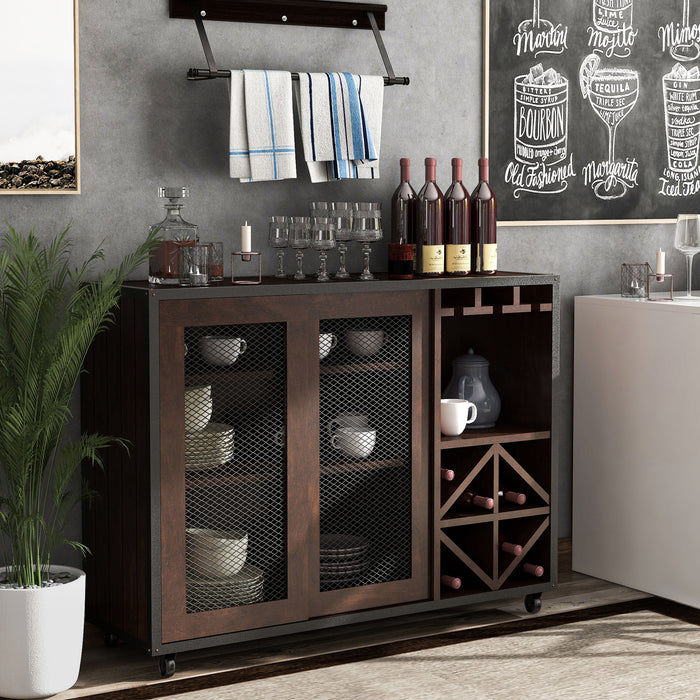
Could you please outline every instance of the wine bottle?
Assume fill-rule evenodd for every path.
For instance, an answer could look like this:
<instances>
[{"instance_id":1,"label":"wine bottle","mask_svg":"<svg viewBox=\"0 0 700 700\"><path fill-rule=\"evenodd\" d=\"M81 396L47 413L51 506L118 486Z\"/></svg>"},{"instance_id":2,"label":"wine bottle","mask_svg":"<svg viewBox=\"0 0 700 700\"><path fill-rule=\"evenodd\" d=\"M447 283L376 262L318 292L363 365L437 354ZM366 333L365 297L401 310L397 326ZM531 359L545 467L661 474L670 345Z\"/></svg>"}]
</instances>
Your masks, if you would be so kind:
<instances>
[{"instance_id":1,"label":"wine bottle","mask_svg":"<svg viewBox=\"0 0 700 700\"><path fill-rule=\"evenodd\" d=\"M497 215L496 198L488 182L488 158L479 158L479 182L471 196L471 244L472 272L479 274L494 274L497 269Z\"/></svg>"},{"instance_id":2,"label":"wine bottle","mask_svg":"<svg viewBox=\"0 0 700 700\"><path fill-rule=\"evenodd\" d=\"M415 207L417 195L410 183L410 159L401 157L400 162L401 181L391 198L391 240L388 247L388 276L392 279L412 279L416 264L415 259Z\"/></svg>"},{"instance_id":3,"label":"wine bottle","mask_svg":"<svg viewBox=\"0 0 700 700\"><path fill-rule=\"evenodd\" d=\"M436 158L425 158L426 181L417 196L416 213L416 230L418 257L418 274L422 276L431 277L441 276L444 272L444 197L436 182Z\"/></svg>"},{"instance_id":4,"label":"wine bottle","mask_svg":"<svg viewBox=\"0 0 700 700\"><path fill-rule=\"evenodd\" d=\"M505 499L506 501L514 503L518 505L524 505L526 501L526 494L507 490L498 490L498 496Z\"/></svg>"},{"instance_id":5,"label":"wine bottle","mask_svg":"<svg viewBox=\"0 0 700 700\"><path fill-rule=\"evenodd\" d=\"M462 182L462 173L463 161L459 158L452 158L452 183L444 195L445 209L445 265L446 273L451 276L465 276L469 274L471 267L470 242L471 238L470 223L470 200L469 195Z\"/></svg>"},{"instance_id":6,"label":"wine bottle","mask_svg":"<svg viewBox=\"0 0 700 700\"><path fill-rule=\"evenodd\" d=\"M440 471L440 475L443 480L448 481L453 481L455 477L454 471L450 469L441 468Z\"/></svg>"},{"instance_id":7,"label":"wine bottle","mask_svg":"<svg viewBox=\"0 0 700 700\"><path fill-rule=\"evenodd\" d=\"M520 556L522 553L522 546L520 545L508 542L504 536L499 534L499 545L501 550L505 552L514 556Z\"/></svg>"},{"instance_id":8,"label":"wine bottle","mask_svg":"<svg viewBox=\"0 0 700 700\"><path fill-rule=\"evenodd\" d=\"M543 576L544 572L544 567L540 565L535 565L527 562L523 564L523 571L528 574L537 577Z\"/></svg>"},{"instance_id":9,"label":"wine bottle","mask_svg":"<svg viewBox=\"0 0 700 700\"><path fill-rule=\"evenodd\" d=\"M455 577L448 575L443 574L441 577L441 583L445 586L457 590L461 588L462 582L460 578Z\"/></svg>"},{"instance_id":10,"label":"wine bottle","mask_svg":"<svg viewBox=\"0 0 700 700\"><path fill-rule=\"evenodd\" d=\"M482 509L491 510L494 508L494 502L492 498L479 495L469 490L463 490L456 500L455 507L459 507L461 506L471 510L475 506ZM448 491L450 494L455 492L455 487L448 487Z\"/></svg>"}]
</instances>

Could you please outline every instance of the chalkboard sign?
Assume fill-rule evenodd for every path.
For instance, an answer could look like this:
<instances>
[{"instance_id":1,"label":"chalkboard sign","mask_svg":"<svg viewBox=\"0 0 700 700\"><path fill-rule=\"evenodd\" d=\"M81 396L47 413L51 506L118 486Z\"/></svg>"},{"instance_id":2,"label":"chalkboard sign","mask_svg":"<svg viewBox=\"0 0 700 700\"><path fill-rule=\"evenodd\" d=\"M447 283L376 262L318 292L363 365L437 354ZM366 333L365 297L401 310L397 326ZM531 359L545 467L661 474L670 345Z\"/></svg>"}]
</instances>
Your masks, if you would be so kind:
<instances>
[{"instance_id":1,"label":"chalkboard sign","mask_svg":"<svg viewBox=\"0 0 700 700\"><path fill-rule=\"evenodd\" d=\"M700 212L700 3L679 0L485 0L485 140L490 163L490 179L498 198L499 222L584 222L650 220L675 220L678 213Z\"/></svg>"}]
</instances>

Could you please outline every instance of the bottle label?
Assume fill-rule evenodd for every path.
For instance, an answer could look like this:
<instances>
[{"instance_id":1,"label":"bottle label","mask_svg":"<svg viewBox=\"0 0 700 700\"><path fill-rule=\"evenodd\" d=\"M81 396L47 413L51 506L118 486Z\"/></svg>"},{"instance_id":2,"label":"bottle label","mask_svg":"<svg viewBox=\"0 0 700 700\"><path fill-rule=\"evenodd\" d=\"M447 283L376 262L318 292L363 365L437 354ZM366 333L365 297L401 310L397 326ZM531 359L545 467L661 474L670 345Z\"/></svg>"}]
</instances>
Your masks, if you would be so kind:
<instances>
[{"instance_id":1,"label":"bottle label","mask_svg":"<svg viewBox=\"0 0 700 700\"><path fill-rule=\"evenodd\" d=\"M471 264L470 244L448 244L446 247L445 259L446 263L446 271L449 273L458 273L456 272L466 273L470 272Z\"/></svg>"},{"instance_id":2,"label":"bottle label","mask_svg":"<svg viewBox=\"0 0 700 700\"><path fill-rule=\"evenodd\" d=\"M491 244L482 244L482 260L481 271L493 271L497 270L497 243Z\"/></svg>"},{"instance_id":3,"label":"bottle label","mask_svg":"<svg viewBox=\"0 0 700 700\"><path fill-rule=\"evenodd\" d=\"M422 257L421 274L432 273L442 274L445 269L445 262L444 245L422 245Z\"/></svg>"},{"instance_id":4,"label":"bottle label","mask_svg":"<svg viewBox=\"0 0 700 700\"><path fill-rule=\"evenodd\" d=\"M390 278L409 279L413 277L414 260L413 255L414 246L411 244L389 244L388 249L388 274Z\"/></svg>"}]
</instances>

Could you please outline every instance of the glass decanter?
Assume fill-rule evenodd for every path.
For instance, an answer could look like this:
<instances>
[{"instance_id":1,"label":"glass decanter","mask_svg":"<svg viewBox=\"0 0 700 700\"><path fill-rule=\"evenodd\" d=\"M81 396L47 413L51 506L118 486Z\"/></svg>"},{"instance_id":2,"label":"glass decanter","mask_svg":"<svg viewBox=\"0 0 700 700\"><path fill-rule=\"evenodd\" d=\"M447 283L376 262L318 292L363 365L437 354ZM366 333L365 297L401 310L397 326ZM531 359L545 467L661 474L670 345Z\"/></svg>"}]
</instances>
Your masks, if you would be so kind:
<instances>
[{"instance_id":1,"label":"glass decanter","mask_svg":"<svg viewBox=\"0 0 700 700\"><path fill-rule=\"evenodd\" d=\"M159 187L158 196L168 200L164 205L166 212L165 218L159 223L149 227L149 233L158 227L158 234L162 239L159 245L152 251L149 262L149 284L158 285L174 285L179 284L179 249L183 246L192 246L196 244L198 239L198 230L197 226L184 220L181 216L182 203L178 200L189 196L189 187Z\"/></svg>"}]
</instances>

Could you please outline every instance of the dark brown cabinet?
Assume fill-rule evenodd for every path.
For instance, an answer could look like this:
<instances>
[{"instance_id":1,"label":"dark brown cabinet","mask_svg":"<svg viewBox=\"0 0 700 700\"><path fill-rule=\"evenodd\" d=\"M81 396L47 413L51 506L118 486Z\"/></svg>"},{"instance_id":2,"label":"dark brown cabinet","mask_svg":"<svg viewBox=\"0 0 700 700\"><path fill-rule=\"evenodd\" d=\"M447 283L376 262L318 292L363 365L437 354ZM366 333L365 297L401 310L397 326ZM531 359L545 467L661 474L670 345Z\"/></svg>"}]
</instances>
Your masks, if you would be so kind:
<instances>
[{"instance_id":1,"label":"dark brown cabinet","mask_svg":"<svg viewBox=\"0 0 700 700\"><path fill-rule=\"evenodd\" d=\"M88 560L88 618L110 633L132 638L147 646L151 654L171 659L176 651L320 627L341 616L343 623L385 617L517 592L534 593L556 583L552 494L555 471L551 389L556 371L557 280L549 275L501 275L489 279L352 282L324 285L269 282L254 289L223 284L205 289L151 289L137 282L125 286L115 325L97 339L88 358L82 388L83 428L127 437L130 450L109 449L104 472L88 474L100 497L84 511L84 538L94 554ZM452 359L467 343L475 344L492 359L493 379L503 398L502 421L493 429L445 439L439 432L439 397ZM440 466L454 469L457 489L475 486L496 495L502 482L528 492L527 506L499 503L487 514L461 513L439 480ZM240 536L242 550L197 549L201 537L223 532ZM534 585L522 572L522 563L535 558L546 572ZM523 556L506 559L498 544L503 536L521 543ZM462 589L449 592L440 584L440 574L449 571L465 580ZM175 667L161 664L161 671L168 676Z\"/></svg>"}]
</instances>

